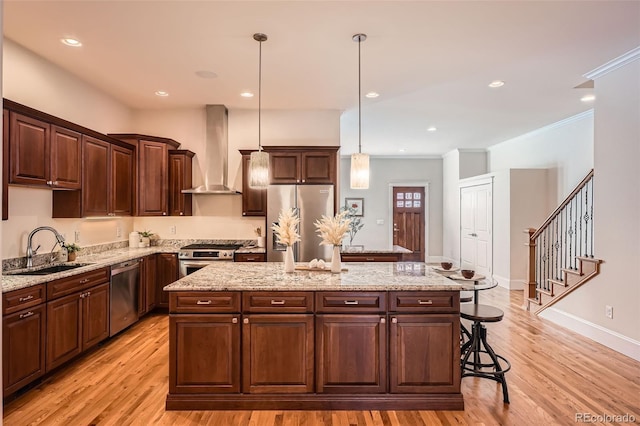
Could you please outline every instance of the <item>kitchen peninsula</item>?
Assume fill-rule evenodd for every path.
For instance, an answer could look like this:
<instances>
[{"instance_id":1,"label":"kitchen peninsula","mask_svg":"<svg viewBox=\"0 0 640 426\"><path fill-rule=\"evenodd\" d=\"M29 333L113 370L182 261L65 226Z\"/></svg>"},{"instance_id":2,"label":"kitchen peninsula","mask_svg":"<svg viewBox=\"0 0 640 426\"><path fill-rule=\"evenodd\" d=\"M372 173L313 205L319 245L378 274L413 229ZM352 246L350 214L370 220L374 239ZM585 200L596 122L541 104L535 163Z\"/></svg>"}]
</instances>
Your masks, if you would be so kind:
<instances>
[{"instance_id":1,"label":"kitchen peninsula","mask_svg":"<svg viewBox=\"0 0 640 426\"><path fill-rule=\"evenodd\" d=\"M238 409L428 409L461 410L465 404L460 390L459 297L461 285L433 272L423 263L347 263L342 273L300 270L286 274L281 263L241 263L217 262L165 287L170 297L170 354L169 391L166 402L167 410Z\"/></svg>"}]
</instances>

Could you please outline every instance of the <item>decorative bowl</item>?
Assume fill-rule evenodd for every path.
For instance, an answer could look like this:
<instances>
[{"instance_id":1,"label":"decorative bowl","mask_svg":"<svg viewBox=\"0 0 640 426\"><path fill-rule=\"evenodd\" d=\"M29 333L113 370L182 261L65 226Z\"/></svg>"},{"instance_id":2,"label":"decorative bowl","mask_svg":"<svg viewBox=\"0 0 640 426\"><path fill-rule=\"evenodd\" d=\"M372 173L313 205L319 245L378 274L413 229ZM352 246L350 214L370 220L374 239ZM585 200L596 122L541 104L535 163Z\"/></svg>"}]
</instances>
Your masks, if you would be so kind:
<instances>
[{"instance_id":1,"label":"decorative bowl","mask_svg":"<svg viewBox=\"0 0 640 426\"><path fill-rule=\"evenodd\" d=\"M441 265L442 269L446 270L450 270L452 268L453 264L450 262L441 262Z\"/></svg>"},{"instance_id":2,"label":"decorative bowl","mask_svg":"<svg viewBox=\"0 0 640 426\"><path fill-rule=\"evenodd\" d=\"M464 278L469 279L470 279L475 275L475 271L473 270L463 269L462 271L461 269L461 274Z\"/></svg>"}]
</instances>

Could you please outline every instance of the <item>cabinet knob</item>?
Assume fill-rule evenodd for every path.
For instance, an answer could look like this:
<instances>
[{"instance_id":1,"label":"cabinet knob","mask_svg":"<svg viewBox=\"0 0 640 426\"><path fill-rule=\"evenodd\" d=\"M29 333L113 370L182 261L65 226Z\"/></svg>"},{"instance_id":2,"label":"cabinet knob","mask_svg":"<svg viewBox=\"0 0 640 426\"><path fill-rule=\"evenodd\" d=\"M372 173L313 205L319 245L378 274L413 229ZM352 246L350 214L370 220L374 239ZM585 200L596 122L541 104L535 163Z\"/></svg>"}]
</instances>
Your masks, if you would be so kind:
<instances>
[{"instance_id":1,"label":"cabinet knob","mask_svg":"<svg viewBox=\"0 0 640 426\"><path fill-rule=\"evenodd\" d=\"M232 318L232 323L234 324L238 323L238 319L236 318Z\"/></svg>"},{"instance_id":2,"label":"cabinet knob","mask_svg":"<svg viewBox=\"0 0 640 426\"><path fill-rule=\"evenodd\" d=\"M386 319L383 317L384 318L380 318L380 323L382 324L386 323Z\"/></svg>"},{"instance_id":3,"label":"cabinet knob","mask_svg":"<svg viewBox=\"0 0 640 426\"><path fill-rule=\"evenodd\" d=\"M179 214L180 216L184 215L184 212L180 212Z\"/></svg>"},{"instance_id":4,"label":"cabinet knob","mask_svg":"<svg viewBox=\"0 0 640 426\"><path fill-rule=\"evenodd\" d=\"M303 178L302 183L305 183L305 179L304 180Z\"/></svg>"},{"instance_id":5,"label":"cabinet knob","mask_svg":"<svg viewBox=\"0 0 640 426\"><path fill-rule=\"evenodd\" d=\"M57 181L53 181L53 185L55 186L59 185L59 182Z\"/></svg>"},{"instance_id":6,"label":"cabinet knob","mask_svg":"<svg viewBox=\"0 0 640 426\"><path fill-rule=\"evenodd\" d=\"M392 323L395 324L397 323L397 318L393 317L395 318L392 318Z\"/></svg>"},{"instance_id":7,"label":"cabinet knob","mask_svg":"<svg viewBox=\"0 0 640 426\"><path fill-rule=\"evenodd\" d=\"M165 216L168 214L165 212L163 212L162 215Z\"/></svg>"},{"instance_id":8,"label":"cabinet knob","mask_svg":"<svg viewBox=\"0 0 640 426\"><path fill-rule=\"evenodd\" d=\"M50 186L54 183L53 182L49 180L50 181L46 181L46 184Z\"/></svg>"},{"instance_id":9,"label":"cabinet knob","mask_svg":"<svg viewBox=\"0 0 640 426\"><path fill-rule=\"evenodd\" d=\"M248 318L244 318L243 321L244 324L249 324L249 320Z\"/></svg>"}]
</instances>

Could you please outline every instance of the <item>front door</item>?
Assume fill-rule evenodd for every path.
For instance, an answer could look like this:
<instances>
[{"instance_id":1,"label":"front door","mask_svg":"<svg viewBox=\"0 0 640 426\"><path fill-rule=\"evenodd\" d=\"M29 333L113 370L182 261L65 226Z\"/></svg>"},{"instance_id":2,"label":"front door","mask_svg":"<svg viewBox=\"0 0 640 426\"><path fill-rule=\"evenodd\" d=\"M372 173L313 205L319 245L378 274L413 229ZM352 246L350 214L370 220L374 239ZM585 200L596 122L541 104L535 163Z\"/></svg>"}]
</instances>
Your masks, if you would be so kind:
<instances>
[{"instance_id":1,"label":"front door","mask_svg":"<svg viewBox=\"0 0 640 426\"><path fill-rule=\"evenodd\" d=\"M393 244L407 248L414 253L403 255L403 260L408 261L425 262L425 191L424 187L406 187L393 187Z\"/></svg>"}]
</instances>

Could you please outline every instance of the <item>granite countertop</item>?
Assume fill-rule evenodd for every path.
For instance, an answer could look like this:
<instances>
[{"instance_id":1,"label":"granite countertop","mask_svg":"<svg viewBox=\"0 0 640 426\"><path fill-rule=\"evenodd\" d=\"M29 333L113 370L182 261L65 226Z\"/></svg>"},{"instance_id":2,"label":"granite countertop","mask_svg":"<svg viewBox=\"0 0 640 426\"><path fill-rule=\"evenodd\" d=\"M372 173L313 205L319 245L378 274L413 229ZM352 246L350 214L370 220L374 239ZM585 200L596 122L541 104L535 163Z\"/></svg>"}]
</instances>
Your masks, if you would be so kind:
<instances>
[{"instance_id":1,"label":"granite countertop","mask_svg":"<svg viewBox=\"0 0 640 426\"><path fill-rule=\"evenodd\" d=\"M236 250L235 252L240 254L245 253L249 254L262 253L266 253L266 251L265 247L249 246L245 246L247 247L242 247Z\"/></svg>"},{"instance_id":2,"label":"granite countertop","mask_svg":"<svg viewBox=\"0 0 640 426\"><path fill-rule=\"evenodd\" d=\"M165 287L164 291L340 291L435 290L463 290L465 286L433 271L431 267L423 263L354 263L342 264L348 270L337 274L326 271L296 271L292 273L284 273L282 262L248 263L217 262L199 270ZM298 263L297 266L308 266L303 263Z\"/></svg>"},{"instance_id":3,"label":"granite countertop","mask_svg":"<svg viewBox=\"0 0 640 426\"><path fill-rule=\"evenodd\" d=\"M66 262L63 264L86 264L85 266L61 272L44 275L13 275L17 272L25 271L28 269L21 269L3 273L2 278L2 291L3 293L28 287L62 278L68 277L113 265L122 262L146 256L150 254L166 252L174 253L178 253L178 248L171 246L155 246L146 248L121 248L84 256L78 256L75 262Z\"/></svg>"},{"instance_id":4,"label":"granite countertop","mask_svg":"<svg viewBox=\"0 0 640 426\"><path fill-rule=\"evenodd\" d=\"M403 247L398 245L394 245L391 249L371 249L360 246L344 246L340 253L353 253L355 254L359 253L378 254L387 254L391 253L396 254L409 254L413 253L412 251Z\"/></svg>"}]
</instances>

